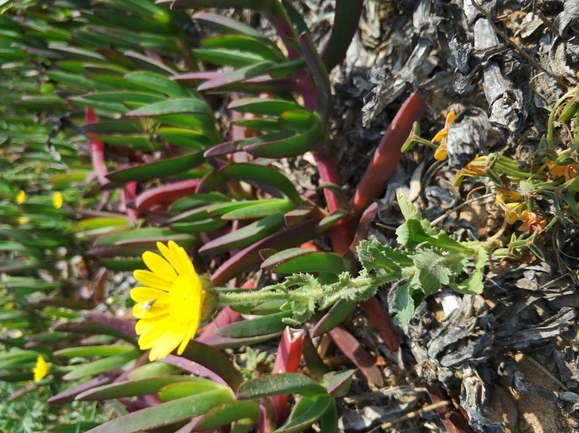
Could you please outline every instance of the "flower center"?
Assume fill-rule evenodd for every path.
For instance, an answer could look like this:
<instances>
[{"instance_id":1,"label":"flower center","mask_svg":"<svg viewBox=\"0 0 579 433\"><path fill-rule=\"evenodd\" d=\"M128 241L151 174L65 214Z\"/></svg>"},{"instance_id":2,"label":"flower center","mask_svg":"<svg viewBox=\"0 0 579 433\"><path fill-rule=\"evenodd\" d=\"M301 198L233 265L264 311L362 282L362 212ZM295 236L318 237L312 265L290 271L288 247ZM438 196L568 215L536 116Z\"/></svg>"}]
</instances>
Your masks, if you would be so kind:
<instances>
[{"instance_id":1,"label":"flower center","mask_svg":"<svg viewBox=\"0 0 579 433\"><path fill-rule=\"evenodd\" d=\"M169 303L170 301L169 312L170 316L176 321L182 323L188 323L196 316L194 311L199 309L203 301L199 296L194 289L195 282L191 280L188 276L180 276L173 282L173 286L169 292Z\"/></svg>"}]
</instances>

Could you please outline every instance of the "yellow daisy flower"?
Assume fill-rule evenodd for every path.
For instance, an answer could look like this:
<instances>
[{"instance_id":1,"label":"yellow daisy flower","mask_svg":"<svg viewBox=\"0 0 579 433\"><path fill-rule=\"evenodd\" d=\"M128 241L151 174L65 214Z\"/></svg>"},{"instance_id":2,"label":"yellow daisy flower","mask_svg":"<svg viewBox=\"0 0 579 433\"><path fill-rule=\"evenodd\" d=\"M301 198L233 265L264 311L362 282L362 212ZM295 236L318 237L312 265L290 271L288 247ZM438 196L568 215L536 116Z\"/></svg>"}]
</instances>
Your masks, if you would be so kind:
<instances>
[{"instance_id":1,"label":"yellow daisy flower","mask_svg":"<svg viewBox=\"0 0 579 433\"><path fill-rule=\"evenodd\" d=\"M25 191L21 190L20 190L16 197L16 203L18 204L22 204L26 199L26 195Z\"/></svg>"},{"instance_id":2,"label":"yellow daisy flower","mask_svg":"<svg viewBox=\"0 0 579 433\"><path fill-rule=\"evenodd\" d=\"M178 347L177 353L182 354L188 343L195 335L203 316L203 306L206 294L201 280L195 271L194 267L185 250L173 241L169 241L167 246L158 242L157 247L164 257L149 251L145 252L142 257L150 271L142 270L134 270L134 278L144 286L131 289L131 298L137 303L133 309L134 316L139 320L136 325L136 332L139 336L139 345L142 350L151 349L149 356L150 361L164 357Z\"/></svg>"},{"instance_id":3,"label":"yellow daisy flower","mask_svg":"<svg viewBox=\"0 0 579 433\"><path fill-rule=\"evenodd\" d=\"M61 208L63 204L63 200L62 196L60 192L56 191L53 195L53 204L56 209L60 209Z\"/></svg>"},{"instance_id":4,"label":"yellow daisy flower","mask_svg":"<svg viewBox=\"0 0 579 433\"><path fill-rule=\"evenodd\" d=\"M28 217L22 216L18 218L18 223L21 225L28 224L26 223L30 222L30 218Z\"/></svg>"},{"instance_id":5,"label":"yellow daisy flower","mask_svg":"<svg viewBox=\"0 0 579 433\"><path fill-rule=\"evenodd\" d=\"M41 355L39 355L37 359L37 362L33 372L34 372L34 382L38 382L42 380L48 373L49 371L49 367L47 363Z\"/></svg>"}]
</instances>

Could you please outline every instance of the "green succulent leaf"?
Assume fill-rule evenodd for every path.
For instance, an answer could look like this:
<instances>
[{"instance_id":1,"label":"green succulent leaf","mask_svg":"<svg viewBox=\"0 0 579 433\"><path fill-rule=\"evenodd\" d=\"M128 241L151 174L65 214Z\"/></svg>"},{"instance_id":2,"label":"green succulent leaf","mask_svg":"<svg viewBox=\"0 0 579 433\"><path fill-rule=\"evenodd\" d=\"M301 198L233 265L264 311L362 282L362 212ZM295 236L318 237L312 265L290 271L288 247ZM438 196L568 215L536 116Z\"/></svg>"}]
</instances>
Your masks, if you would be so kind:
<instances>
[{"instance_id":1,"label":"green succulent leaf","mask_svg":"<svg viewBox=\"0 0 579 433\"><path fill-rule=\"evenodd\" d=\"M307 399L304 403L305 410L300 415L293 417L273 433L297 433L302 432L319 420L328 409L333 402L333 398L329 396L319 396L318 398L312 399Z\"/></svg>"},{"instance_id":2,"label":"green succulent leaf","mask_svg":"<svg viewBox=\"0 0 579 433\"><path fill-rule=\"evenodd\" d=\"M75 400L82 400L93 401L127 397L133 397L161 392L170 384L184 384L196 387L195 394L224 388L223 386L204 378L189 376L164 376L160 377L147 378L139 380L133 380L109 384L93 388L82 393L77 396ZM186 395L194 395L192 393Z\"/></svg>"},{"instance_id":3,"label":"green succulent leaf","mask_svg":"<svg viewBox=\"0 0 579 433\"><path fill-rule=\"evenodd\" d=\"M174 424L204 414L212 408L231 400L231 391L227 389L217 390L189 396L140 410L137 412L117 418L91 430L90 433L107 433L113 431L119 433L133 433Z\"/></svg>"},{"instance_id":4,"label":"green succulent leaf","mask_svg":"<svg viewBox=\"0 0 579 433\"><path fill-rule=\"evenodd\" d=\"M204 155L200 152L183 156L166 159L152 163L108 173L106 177L111 180L116 182L125 183L131 181L143 181L161 177L169 176L181 173L197 166L205 162Z\"/></svg>"},{"instance_id":5,"label":"green succulent leaf","mask_svg":"<svg viewBox=\"0 0 579 433\"><path fill-rule=\"evenodd\" d=\"M72 371L63 376L63 380L76 380L88 376L93 376L108 371L112 369L121 367L130 361L137 359L141 354L140 350L133 348L124 353L103 358L93 362L79 366Z\"/></svg>"},{"instance_id":6,"label":"green succulent leaf","mask_svg":"<svg viewBox=\"0 0 579 433\"><path fill-rule=\"evenodd\" d=\"M283 373L281 374L275 374L267 375L254 379L247 380L240 385L237 391L237 395L240 400L252 399L287 394L298 394L312 398L328 396L326 389L316 381L300 373Z\"/></svg>"}]
</instances>

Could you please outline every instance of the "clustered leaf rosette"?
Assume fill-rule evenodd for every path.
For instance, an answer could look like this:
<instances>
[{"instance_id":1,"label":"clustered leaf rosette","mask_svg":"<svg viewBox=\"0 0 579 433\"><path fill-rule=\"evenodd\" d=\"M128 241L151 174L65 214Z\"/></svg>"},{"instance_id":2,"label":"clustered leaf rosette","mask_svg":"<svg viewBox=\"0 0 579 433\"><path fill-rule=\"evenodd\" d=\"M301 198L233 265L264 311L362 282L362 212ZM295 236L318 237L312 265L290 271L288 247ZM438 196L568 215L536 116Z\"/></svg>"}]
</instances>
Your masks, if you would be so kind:
<instances>
[{"instance_id":1,"label":"clustered leaf rosette","mask_svg":"<svg viewBox=\"0 0 579 433\"><path fill-rule=\"evenodd\" d=\"M217 304L217 293L208 281L198 275L186 251L171 240L165 245L158 241L157 246L163 257L147 250L142 256L145 263L149 270L134 270L134 277L142 286L131 289L131 298L137 303L133 309L134 316L139 319L136 325L136 332L139 336L139 347L143 350L151 349L149 356L150 361L165 357L178 347L177 353L182 354L188 343L195 335L201 322L211 316Z\"/></svg>"}]
</instances>

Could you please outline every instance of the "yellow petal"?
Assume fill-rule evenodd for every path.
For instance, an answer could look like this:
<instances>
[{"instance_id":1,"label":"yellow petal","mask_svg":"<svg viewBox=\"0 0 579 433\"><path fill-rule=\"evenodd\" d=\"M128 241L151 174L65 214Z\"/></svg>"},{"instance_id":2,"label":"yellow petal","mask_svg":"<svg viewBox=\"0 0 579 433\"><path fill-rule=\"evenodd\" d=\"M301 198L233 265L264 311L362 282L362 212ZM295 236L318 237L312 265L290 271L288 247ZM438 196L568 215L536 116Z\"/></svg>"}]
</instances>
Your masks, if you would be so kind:
<instances>
[{"instance_id":1,"label":"yellow petal","mask_svg":"<svg viewBox=\"0 0 579 433\"><path fill-rule=\"evenodd\" d=\"M435 159L441 161L445 160L447 157L447 152L446 145L442 144L436 149L434 156Z\"/></svg>"},{"instance_id":2,"label":"yellow petal","mask_svg":"<svg viewBox=\"0 0 579 433\"><path fill-rule=\"evenodd\" d=\"M184 248L180 247L173 241L169 241L169 248L174 251L178 258L181 267L184 273L180 275L196 276L195 270L190 258L189 257Z\"/></svg>"},{"instance_id":3,"label":"yellow petal","mask_svg":"<svg viewBox=\"0 0 579 433\"><path fill-rule=\"evenodd\" d=\"M173 267L163 258L157 254L147 251L141 255L147 267L155 274L169 281L173 281L178 277Z\"/></svg>"},{"instance_id":4,"label":"yellow petal","mask_svg":"<svg viewBox=\"0 0 579 433\"><path fill-rule=\"evenodd\" d=\"M136 304L133 308L133 316L138 319L151 319L156 318L159 316L167 313L167 307L160 307L156 305L156 299L155 302L151 305L147 303Z\"/></svg>"},{"instance_id":5,"label":"yellow petal","mask_svg":"<svg viewBox=\"0 0 579 433\"><path fill-rule=\"evenodd\" d=\"M158 341L156 345L152 348L148 359L153 360L159 358L163 358L172 352L179 344L183 338L183 333L180 329L178 331L165 334L162 339Z\"/></svg>"},{"instance_id":6,"label":"yellow petal","mask_svg":"<svg viewBox=\"0 0 579 433\"><path fill-rule=\"evenodd\" d=\"M42 380L47 374L49 370L49 366L48 365L42 356L38 355L37 361L36 365L34 369L34 382L38 382Z\"/></svg>"},{"instance_id":7,"label":"yellow petal","mask_svg":"<svg viewBox=\"0 0 579 433\"><path fill-rule=\"evenodd\" d=\"M145 286L162 290L169 291L172 286L172 282L165 279L149 271L143 270L135 270L133 274L134 278L138 281Z\"/></svg>"},{"instance_id":8,"label":"yellow petal","mask_svg":"<svg viewBox=\"0 0 579 433\"><path fill-rule=\"evenodd\" d=\"M447 115L445 121L445 129L448 129L452 123L453 123L457 116L455 112L454 111L450 111Z\"/></svg>"},{"instance_id":9,"label":"yellow petal","mask_svg":"<svg viewBox=\"0 0 579 433\"><path fill-rule=\"evenodd\" d=\"M22 204L26 199L26 195L25 191L21 190L20 190L16 197L16 203L18 204Z\"/></svg>"},{"instance_id":10,"label":"yellow petal","mask_svg":"<svg viewBox=\"0 0 579 433\"><path fill-rule=\"evenodd\" d=\"M130 292L131 299L138 303L146 302L152 299L156 299L156 304L168 305L169 299L168 292L148 287L134 287Z\"/></svg>"},{"instance_id":11,"label":"yellow petal","mask_svg":"<svg viewBox=\"0 0 579 433\"><path fill-rule=\"evenodd\" d=\"M56 209L60 209L61 208L63 203L63 199L61 193L57 191L57 192L54 193L53 198L53 204Z\"/></svg>"},{"instance_id":12,"label":"yellow petal","mask_svg":"<svg viewBox=\"0 0 579 433\"><path fill-rule=\"evenodd\" d=\"M446 129L443 129L436 134L431 141L432 142L439 142L441 141L447 136L448 132Z\"/></svg>"},{"instance_id":13,"label":"yellow petal","mask_svg":"<svg viewBox=\"0 0 579 433\"><path fill-rule=\"evenodd\" d=\"M186 334L184 335L183 340L180 345L177 352L180 356L181 355L187 346L190 341L194 338L196 333L199 326L199 322L194 326L192 326L188 329Z\"/></svg>"}]
</instances>

